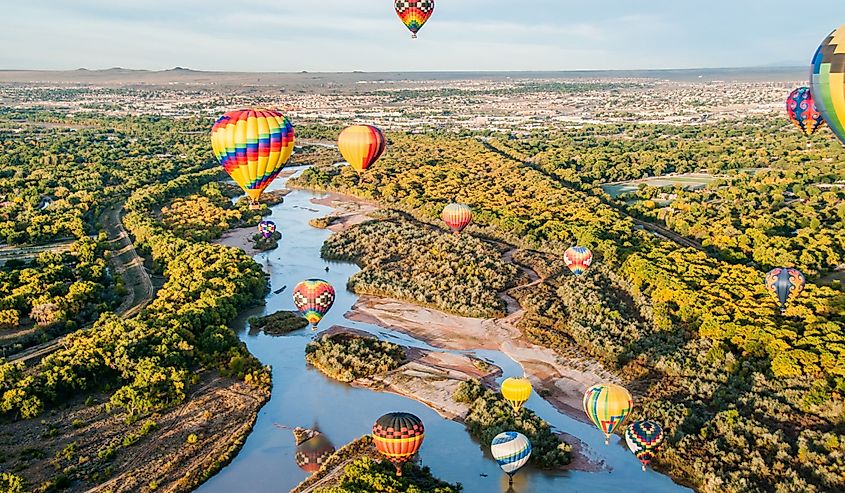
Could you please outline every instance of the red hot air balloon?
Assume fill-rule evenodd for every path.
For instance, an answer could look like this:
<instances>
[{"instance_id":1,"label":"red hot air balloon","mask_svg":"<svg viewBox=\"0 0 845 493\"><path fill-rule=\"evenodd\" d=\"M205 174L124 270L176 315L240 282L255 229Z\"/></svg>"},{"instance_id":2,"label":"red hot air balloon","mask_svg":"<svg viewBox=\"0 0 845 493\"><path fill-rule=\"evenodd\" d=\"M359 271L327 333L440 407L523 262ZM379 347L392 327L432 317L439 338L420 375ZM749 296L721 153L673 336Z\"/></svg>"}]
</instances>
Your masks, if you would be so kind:
<instances>
[{"instance_id":1,"label":"red hot air balloon","mask_svg":"<svg viewBox=\"0 0 845 493\"><path fill-rule=\"evenodd\" d=\"M472 210L468 206L461 204L453 203L446 206L443 211L441 217L444 222L451 228L454 233L458 234L467 226L472 222Z\"/></svg>"},{"instance_id":2,"label":"red hot air balloon","mask_svg":"<svg viewBox=\"0 0 845 493\"><path fill-rule=\"evenodd\" d=\"M398 476L402 476L402 465L411 460L418 452L424 439L424 427L422 421L416 416L409 413L398 412L386 414L377 420L373 427L373 439L378 451L394 464Z\"/></svg>"}]
</instances>

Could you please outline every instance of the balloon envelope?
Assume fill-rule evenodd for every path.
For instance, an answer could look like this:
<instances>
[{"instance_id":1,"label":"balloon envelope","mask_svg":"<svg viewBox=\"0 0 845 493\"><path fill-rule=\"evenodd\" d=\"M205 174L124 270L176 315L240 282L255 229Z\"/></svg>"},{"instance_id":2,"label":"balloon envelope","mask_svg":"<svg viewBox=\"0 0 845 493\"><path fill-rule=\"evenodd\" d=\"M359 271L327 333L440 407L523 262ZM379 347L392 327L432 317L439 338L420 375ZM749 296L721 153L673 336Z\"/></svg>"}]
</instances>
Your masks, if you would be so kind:
<instances>
[{"instance_id":1,"label":"balloon envelope","mask_svg":"<svg viewBox=\"0 0 845 493\"><path fill-rule=\"evenodd\" d=\"M300 312L315 328L332 306L335 299L335 290L328 282L318 279L311 279L300 282L295 288L293 294L293 300L295 305Z\"/></svg>"},{"instance_id":2,"label":"balloon envelope","mask_svg":"<svg viewBox=\"0 0 845 493\"><path fill-rule=\"evenodd\" d=\"M653 458L657 450L664 441L664 433L662 427L654 421L647 420L645 421L636 421L631 424L626 431L625 436L628 447L643 464L643 470Z\"/></svg>"},{"instance_id":3,"label":"balloon envelope","mask_svg":"<svg viewBox=\"0 0 845 493\"><path fill-rule=\"evenodd\" d=\"M532 445L526 436L517 432L509 431L498 434L492 441L491 446L491 452L494 458L505 473L512 475L514 474L527 463L530 458L532 450Z\"/></svg>"},{"instance_id":4,"label":"balloon envelope","mask_svg":"<svg viewBox=\"0 0 845 493\"><path fill-rule=\"evenodd\" d=\"M503 396L513 408L515 412L519 411L527 400L529 399L532 392L532 385L526 378L515 378L511 377L504 380L501 386L501 391Z\"/></svg>"},{"instance_id":5,"label":"balloon envelope","mask_svg":"<svg viewBox=\"0 0 845 493\"><path fill-rule=\"evenodd\" d=\"M779 303L782 311L786 309L786 305L798 297L802 291L806 283L805 278L801 272L796 269L783 267L771 270L766 276L765 283L767 289Z\"/></svg>"},{"instance_id":6,"label":"balloon envelope","mask_svg":"<svg viewBox=\"0 0 845 493\"><path fill-rule=\"evenodd\" d=\"M289 120L281 113L275 110L257 109L246 109L229 112L220 117L213 126L211 137L212 145L216 157L227 173L245 192L256 204L262 192L278 175L292 154L294 146L294 130Z\"/></svg>"},{"instance_id":7,"label":"balloon envelope","mask_svg":"<svg viewBox=\"0 0 845 493\"><path fill-rule=\"evenodd\" d=\"M581 275L588 269L592 262L593 258L593 254L588 248L580 246L574 246L564 251L564 260L568 268L576 275Z\"/></svg>"},{"instance_id":8,"label":"balloon envelope","mask_svg":"<svg viewBox=\"0 0 845 493\"><path fill-rule=\"evenodd\" d=\"M810 89L806 87L800 87L791 92L786 103L787 114L791 122L797 126L805 136L811 136L819 128L824 125L824 121L814 102Z\"/></svg>"},{"instance_id":9,"label":"balloon envelope","mask_svg":"<svg viewBox=\"0 0 845 493\"><path fill-rule=\"evenodd\" d=\"M304 471L312 474L320 469L325 462L334 454L335 448L329 439L321 433L317 432L310 438L297 445L295 453L295 462Z\"/></svg>"},{"instance_id":10,"label":"balloon envelope","mask_svg":"<svg viewBox=\"0 0 845 493\"><path fill-rule=\"evenodd\" d=\"M811 93L817 108L828 125L841 142L845 145L845 25L842 25L831 33L821 44L813 57L811 69Z\"/></svg>"},{"instance_id":11,"label":"balloon envelope","mask_svg":"<svg viewBox=\"0 0 845 493\"><path fill-rule=\"evenodd\" d=\"M386 414L379 418L373 426L373 439L378 451L394 464L397 471L397 475L401 476L401 468L403 464L411 460L418 452L424 439L425 432L423 422L416 416L410 413L397 412Z\"/></svg>"},{"instance_id":12,"label":"balloon envelope","mask_svg":"<svg viewBox=\"0 0 845 493\"><path fill-rule=\"evenodd\" d=\"M383 134L377 127L366 125L357 125L348 127L341 132L338 139L338 148L344 158L359 174L367 169L378 160L385 150L386 142Z\"/></svg>"},{"instance_id":13,"label":"balloon envelope","mask_svg":"<svg viewBox=\"0 0 845 493\"><path fill-rule=\"evenodd\" d=\"M435 0L395 0L394 5L397 14L405 25L412 33L413 38L417 38L417 33L432 15L435 7Z\"/></svg>"},{"instance_id":14,"label":"balloon envelope","mask_svg":"<svg viewBox=\"0 0 845 493\"><path fill-rule=\"evenodd\" d=\"M444 222L451 228L453 232L458 233L462 231L469 225L472 220L472 210L468 206L461 204L453 203L446 206L442 212L441 217Z\"/></svg>"},{"instance_id":15,"label":"balloon envelope","mask_svg":"<svg viewBox=\"0 0 845 493\"><path fill-rule=\"evenodd\" d=\"M258 228L259 232L266 238L268 238L273 235L276 231L276 226L274 222L265 220L260 222Z\"/></svg>"},{"instance_id":16,"label":"balloon envelope","mask_svg":"<svg viewBox=\"0 0 845 493\"><path fill-rule=\"evenodd\" d=\"M633 405L633 400L629 392L621 386L614 384L598 384L589 388L586 392L583 399L583 406L586 414L591 420L605 435L609 439L610 435L621 426L632 409Z\"/></svg>"}]
</instances>

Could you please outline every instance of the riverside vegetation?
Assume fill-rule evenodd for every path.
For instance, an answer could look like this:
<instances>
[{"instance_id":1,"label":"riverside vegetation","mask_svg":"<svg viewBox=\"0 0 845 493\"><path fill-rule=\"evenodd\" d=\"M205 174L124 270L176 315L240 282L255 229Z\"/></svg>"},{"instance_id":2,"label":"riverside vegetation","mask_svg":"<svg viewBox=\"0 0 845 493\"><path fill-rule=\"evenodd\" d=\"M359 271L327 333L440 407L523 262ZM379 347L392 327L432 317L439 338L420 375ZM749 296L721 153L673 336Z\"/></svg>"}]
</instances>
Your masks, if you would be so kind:
<instances>
[{"instance_id":1,"label":"riverside vegetation","mask_svg":"<svg viewBox=\"0 0 845 493\"><path fill-rule=\"evenodd\" d=\"M339 333L320 336L305 347L305 356L307 361L331 378L344 382L350 382L356 379L385 373L398 368L405 358L405 353L401 346L385 341L381 341L376 338L347 333Z\"/></svg>"}]
</instances>

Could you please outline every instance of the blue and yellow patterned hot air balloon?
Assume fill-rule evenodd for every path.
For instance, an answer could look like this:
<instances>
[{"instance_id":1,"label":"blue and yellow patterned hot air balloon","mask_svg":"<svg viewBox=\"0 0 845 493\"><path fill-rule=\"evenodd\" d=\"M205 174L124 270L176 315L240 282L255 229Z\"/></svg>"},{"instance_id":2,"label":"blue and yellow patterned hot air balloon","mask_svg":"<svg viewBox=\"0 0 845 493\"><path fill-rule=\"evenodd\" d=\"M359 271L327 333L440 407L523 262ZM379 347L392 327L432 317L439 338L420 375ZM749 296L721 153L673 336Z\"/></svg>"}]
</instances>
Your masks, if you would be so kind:
<instances>
[{"instance_id":1,"label":"blue and yellow patterned hot air balloon","mask_svg":"<svg viewBox=\"0 0 845 493\"><path fill-rule=\"evenodd\" d=\"M845 25L842 25L831 33L821 44L813 57L811 69L811 92L817 108L830 128L843 144L845 144Z\"/></svg>"},{"instance_id":2,"label":"blue and yellow patterned hot air balloon","mask_svg":"<svg viewBox=\"0 0 845 493\"><path fill-rule=\"evenodd\" d=\"M520 433L511 431L507 431L499 434L492 440L491 447L491 452L494 458L502 469L509 477L509 483L513 485L513 475L529 461L532 450L532 445L526 436Z\"/></svg>"},{"instance_id":3,"label":"blue and yellow patterned hot air balloon","mask_svg":"<svg viewBox=\"0 0 845 493\"><path fill-rule=\"evenodd\" d=\"M252 208L258 208L258 201L261 194L278 175L292 154L295 140L293 127L288 119L279 111L262 109L245 109L226 113L217 120L213 127L211 135L212 146L216 157L225 170L250 198Z\"/></svg>"},{"instance_id":4,"label":"blue and yellow patterned hot air balloon","mask_svg":"<svg viewBox=\"0 0 845 493\"><path fill-rule=\"evenodd\" d=\"M592 386L586 392L583 399L583 406L586 414L591 420L605 435L607 444L611 435L623 424L633 407L633 400L630 394L624 387L614 384L605 383Z\"/></svg>"},{"instance_id":5,"label":"blue and yellow patterned hot air balloon","mask_svg":"<svg viewBox=\"0 0 845 493\"><path fill-rule=\"evenodd\" d=\"M634 421L627 429L625 435L626 441L629 448L641 462L643 471L645 471L648 464L654 457L657 450L664 441L664 433L662 427L654 421L647 420L645 421Z\"/></svg>"},{"instance_id":6,"label":"blue and yellow patterned hot air balloon","mask_svg":"<svg viewBox=\"0 0 845 493\"><path fill-rule=\"evenodd\" d=\"M780 304L781 313L785 311L787 304L797 298L802 291L806 283L805 278L801 272L796 269L783 267L771 270L766 276L765 281L765 285L768 290Z\"/></svg>"}]
</instances>

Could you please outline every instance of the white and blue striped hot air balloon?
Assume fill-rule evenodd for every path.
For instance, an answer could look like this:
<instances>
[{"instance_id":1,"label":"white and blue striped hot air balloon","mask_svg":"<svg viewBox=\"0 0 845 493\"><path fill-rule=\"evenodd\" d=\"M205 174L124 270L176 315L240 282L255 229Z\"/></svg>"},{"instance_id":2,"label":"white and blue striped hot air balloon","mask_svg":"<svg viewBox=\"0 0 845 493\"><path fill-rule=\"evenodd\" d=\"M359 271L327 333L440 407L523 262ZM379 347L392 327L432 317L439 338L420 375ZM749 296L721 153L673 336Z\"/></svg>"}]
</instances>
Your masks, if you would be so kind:
<instances>
[{"instance_id":1,"label":"white and blue striped hot air balloon","mask_svg":"<svg viewBox=\"0 0 845 493\"><path fill-rule=\"evenodd\" d=\"M494 438L491 444L491 451L493 456L504 472L509 475L510 482L512 485L512 476L522 467L527 463L531 455L532 447L530 442L527 437L520 433L510 431L501 433Z\"/></svg>"}]
</instances>

